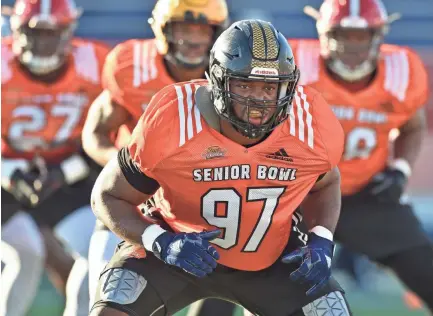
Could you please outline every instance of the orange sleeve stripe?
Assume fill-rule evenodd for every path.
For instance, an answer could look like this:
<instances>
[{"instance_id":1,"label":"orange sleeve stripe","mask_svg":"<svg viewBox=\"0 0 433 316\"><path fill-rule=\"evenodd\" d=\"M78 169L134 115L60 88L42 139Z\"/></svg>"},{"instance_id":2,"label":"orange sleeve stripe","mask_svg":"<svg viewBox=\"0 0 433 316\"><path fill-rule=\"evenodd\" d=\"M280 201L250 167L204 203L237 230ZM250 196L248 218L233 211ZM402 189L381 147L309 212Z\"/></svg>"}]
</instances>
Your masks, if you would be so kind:
<instances>
[{"instance_id":1,"label":"orange sleeve stripe","mask_svg":"<svg viewBox=\"0 0 433 316\"><path fill-rule=\"evenodd\" d=\"M312 150L314 147L314 131L312 125L313 119L312 115L310 111L310 104L302 86L298 86L290 112L289 118L290 122L290 134L293 136L298 137L301 142L307 142L307 144Z\"/></svg>"}]
</instances>

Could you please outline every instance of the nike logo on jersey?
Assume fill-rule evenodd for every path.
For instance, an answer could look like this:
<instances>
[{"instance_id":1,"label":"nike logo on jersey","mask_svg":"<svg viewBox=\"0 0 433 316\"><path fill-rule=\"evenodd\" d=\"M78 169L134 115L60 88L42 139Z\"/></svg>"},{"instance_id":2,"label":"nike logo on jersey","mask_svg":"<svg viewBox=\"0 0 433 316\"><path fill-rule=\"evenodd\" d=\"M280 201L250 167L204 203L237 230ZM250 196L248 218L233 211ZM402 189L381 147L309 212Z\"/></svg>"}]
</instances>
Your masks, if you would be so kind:
<instances>
[{"instance_id":1,"label":"nike logo on jersey","mask_svg":"<svg viewBox=\"0 0 433 316\"><path fill-rule=\"evenodd\" d=\"M270 154L266 155L266 157L272 159L281 160L289 162L293 162L293 158L289 156L285 150L285 149L282 148L277 151L277 152Z\"/></svg>"}]
</instances>

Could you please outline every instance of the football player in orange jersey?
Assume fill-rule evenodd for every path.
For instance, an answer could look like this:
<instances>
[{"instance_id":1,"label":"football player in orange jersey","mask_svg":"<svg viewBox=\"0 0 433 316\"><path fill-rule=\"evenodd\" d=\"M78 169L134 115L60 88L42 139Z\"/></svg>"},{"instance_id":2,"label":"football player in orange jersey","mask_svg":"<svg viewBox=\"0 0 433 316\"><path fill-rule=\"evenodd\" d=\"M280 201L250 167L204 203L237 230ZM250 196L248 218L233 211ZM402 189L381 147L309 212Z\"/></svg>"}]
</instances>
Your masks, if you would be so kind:
<instances>
[{"instance_id":1,"label":"football player in orange jersey","mask_svg":"<svg viewBox=\"0 0 433 316\"><path fill-rule=\"evenodd\" d=\"M92 194L92 206L97 217L124 241L101 275L96 299L90 315L170 315L197 300L208 297L217 297L243 305L256 315L309 315L319 311L334 315L351 315L340 287L330 276L330 267L333 254L333 232L338 220L341 199L339 173L336 166L343 152L343 132L330 107L314 89L297 86L299 75L291 49L284 37L270 23L258 20L245 20L234 24L220 35L210 52L210 80L194 80L165 87L153 97L134 130L129 145L125 147L106 165L95 184ZM155 209L149 222L137 208L155 194ZM309 234L303 233L299 215L294 212L301 204L308 217Z\"/></svg>"},{"instance_id":2,"label":"football player in orange jersey","mask_svg":"<svg viewBox=\"0 0 433 316\"><path fill-rule=\"evenodd\" d=\"M94 160L103 166L117 154L118 148L114 136L122 125L126 124L119 134L117 139L126 144L131 131L154 94L165 86L174 83L203 77L208 65L209 52L217 36L227 27L228 19L226 0L161 0L156 3L149 22L155 35L155 39L132 39L118 45L111 51L104 66L103 77L104 91L91 107L83 133L83 144L86 151ZM89 254L89 284L91 297L95 292L100 273L110 258L119 240L115 235L99 224L92 238Z\"/></svg>"},{"instance_id":3,"label":"football player in orange jersey","mask_svg":"<svg viewBox=\"0 0 433 316\"><path fill-rule=\"evenodd\" d=\"M95 221L89 205L91 189L99 168L81 152L81 133L89 106L102 90L100 79L103 61L108 53L108 48L95 42L81 40L73 37L80 11L71 0L17 0L11 15L11 36L2 39L2 87L1 130L2 152L2 238L16 253L16 266L6 270L12 273L1 281L8 280L9 295L3 295L7 315L24 315L37 289L45 260L48 270L61 279L60 291L76 297L67 301L65 315L88 315L88 286L82 277L69 272L73 262L69 254L67 262L60 260L63 247L54 238L54 233L84 260ZM74 232L76 222L80 222L80 234ZM80 287L84 294L77 297ZM40 232L46 237L43 241ZM39 224L39 231L34 222Z\"/></svg>"},{"instance_id":4,"label":"football player in orange jersey","mask_svg":"<svg viewBox=\"0 0 433 316\"><path fill-rule=\"evenodd\" d=\"M352 0L348 1L326 0L318 12L309 7L308 12L316 18L319 40L290 40L302 74L300 82L321 91L339 119L346 134L345 149L339 168L341 172L343 201L340 219L336 232L336 238L353 251L363 253L373 260L392 269L408 287L413 291L433 310L433 268L433 248L414 214L410 204L399 202L419 152L426 127L424 108L428 94L428 79L423 63L414 51L406 47L382 44L390 24L398 15L388 15L380 0ZM396 139L392 151L390 147L389 134L394 129L399 129L401 135Z\"/></svg>"}]
</instances>

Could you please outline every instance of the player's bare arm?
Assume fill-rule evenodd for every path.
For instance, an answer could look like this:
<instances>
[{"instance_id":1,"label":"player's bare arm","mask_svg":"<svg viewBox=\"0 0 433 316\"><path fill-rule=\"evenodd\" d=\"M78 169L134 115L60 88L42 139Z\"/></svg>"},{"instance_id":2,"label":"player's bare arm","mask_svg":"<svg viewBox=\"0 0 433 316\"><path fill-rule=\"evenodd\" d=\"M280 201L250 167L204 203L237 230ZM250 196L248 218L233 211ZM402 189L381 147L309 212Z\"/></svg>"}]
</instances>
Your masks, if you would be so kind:
<instances>
[{"instance_id":1,"label":"player's bare arm","mask_svg":"<svg viewBox=\"0 0 433 316\"><path fill-rule=\"evenodd\" d=\"M105 89L91 105L83 130L82 139L84 149L89 156L102 166L106 165L111 158L115 157L118 151L113 142L112 135L116 133L120 127L130 119L130 114L121 106L111 99L110 92Z\"/></svg>"},{"instance_id":2,"label":"player's bare arm","mask_svg":"<svg viewBox=\"0 0 433 316\"><path fill-rule=\"evenodd\" d=\"M309 236L307 245L290 253L282 258L283 263L289 263L300 262L299 268L290 274L290 278L294 281L309 282L311 286L305 294L310 295L325 285L328 281L331 274L330 270L334 247L333 236L339 217L341 204L340 175L338 168L334 167L321 179L315 184L306 197L301 205L309 231ZM315 278L310 277L315 274Z\"/></svg>"},{"instance_id":3,"label":"player's bare arm","mask_svg":"<svg viewBox=\"0 0 433 316\"><path fill-rule=\"evenodd\" d=\"M309 229L318 226L326 227L331 233L334 233L338 220L340 212L341 202L340 179L340 173L337 166L332 169L332 170L325 174L323 178L318 181L313 187L302 203L301 206Z\"/></svg>"},{"instance_id":4,"label":"player's bare arm","mask_svg":"<svg viewBox=\"0 0 433 316\"><path fill-rule=\"evenodd\" d=\"M112 231L122 239L137 245L142 245L142 235L144 231L150 224L143 219L145 218L137 206L148 200L152 196L143 193L139 191L131 185L125 177L120 167L117 157L113 157L108 163L99 175L92 192L91 201L93 211L96 217L101 221Z\"/></svg>"},{"instance_id":5,"label":"player's bare arm","mask_svg":"<svg viewBox=\"0 0 433 316\"><path fill-rule=\"evenodd\" d=\"M395 159L404 159L408 163L410 167L413 167L420 151L423 139L427 132L427 127L425 109L421 108L399 129L400 133L399 137L395 140Z\"/></svg>"}]
</instances>

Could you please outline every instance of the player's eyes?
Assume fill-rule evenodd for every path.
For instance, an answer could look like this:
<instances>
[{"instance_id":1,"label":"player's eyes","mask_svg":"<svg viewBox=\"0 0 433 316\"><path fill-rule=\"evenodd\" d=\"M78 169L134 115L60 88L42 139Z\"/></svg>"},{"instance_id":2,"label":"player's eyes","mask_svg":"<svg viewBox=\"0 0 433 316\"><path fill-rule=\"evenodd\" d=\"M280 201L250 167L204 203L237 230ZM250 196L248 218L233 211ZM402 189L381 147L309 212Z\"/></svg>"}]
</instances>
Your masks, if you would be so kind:
<instances>
[{"instance_id":1,"label":"player's eyes","mask_svg":"<svg viewBox=\"0 0 433 316\"><path fill-rule=\"evenodd\" d=\"M236 86L242 89L247 89L250 87L248 85L244 84L239 84Z\"/></svg>"},{"instance_id":2,"label":"player's eyes","mask_svg":"<svg viewBox=\"0 0 433 316\"><path fill-rule=\"evenodd\" d=\"M269 87L264 87L265 90L270 91L274 91L275 89L275 87L267 86Z\"/></svg>"}]
</instances>

